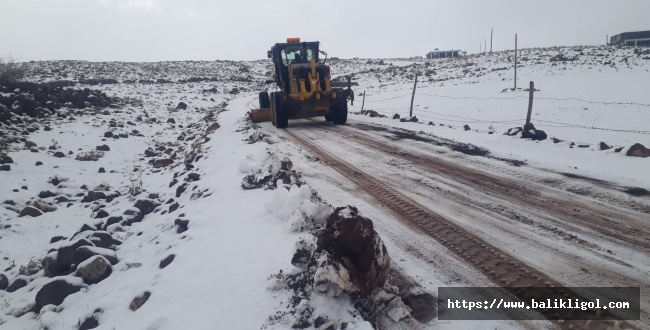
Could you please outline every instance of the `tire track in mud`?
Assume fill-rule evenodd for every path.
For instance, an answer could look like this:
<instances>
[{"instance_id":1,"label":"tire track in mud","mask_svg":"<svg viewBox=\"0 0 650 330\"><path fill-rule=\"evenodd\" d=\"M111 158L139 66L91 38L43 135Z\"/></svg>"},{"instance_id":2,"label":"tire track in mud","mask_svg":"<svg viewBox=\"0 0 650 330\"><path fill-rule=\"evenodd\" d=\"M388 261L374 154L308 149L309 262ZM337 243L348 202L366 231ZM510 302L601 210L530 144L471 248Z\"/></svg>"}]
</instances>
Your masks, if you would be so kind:
<instances>
[{"instance_id":1,"label":"tire track in mud","mask_svg":"<svg viewBox=\"0 0 650 330\"><path fill-rule=\"evenodd\" d=\"M439 199L463 206L458 208L463 213L469 209L491 213L493 217L497 215L510 220L528 225L562 237L564 240L569 240L588 248L598 247L572 234L571 231L584 234L584 227L574 226L563 230L547 223L558 223L557 219L550 218L544 213L534 212L533 217L529 217L526 213L531 213L531 209L525 209L520 205L498 198L478 192L479 196L473 193L478 191L470 188L472 198L466 186L442 176L429 172L413 171L408 162L394 161L397 157L391 154L388 163L391 167L400 170L389 173L387 172L379 174L394 186L404 186L401 188L424 198L431 198L435 196ZM372 158L378 155L372 151L359 143L350 143L348 139L345 143L347 148L352 148L354 153ZM412 181L417 187L410 187L403 183ZM418 178L411 177L406 173L418 173ZM344 137L342 134L327 132ZM420 180L421 176L428 180ZM505 229L499 225L499 229ZM622 265L630 266L624 263ZM535 221L538 219L543 221Z\"/></svg>"},{"instance_id":2,"label":"tire track in mud","mask_svg":"<svg viewBox=\"0 0 650 330\"><path fill-rule=\"evenodd\" d=\"M416 170L418 166L413 166L400 155L389 155L388 163L401 169L394 172L384 172L379 175L388 183L405 191L427 199L432 198L449 203L459 205L455 209L466 217L472 218L472 214L483 214L495 219L509 220L530 226L531 233L513 231L498 222L494 223L496 230L502 230L506 233L523 238L536 232L533 228L542 230L556 236L560 236L562 241L586 249L600 250L601 253L594 252L598 257L623 267L623 270L600 266L597 262L584 260L580 256L537 241L542 249L548 249L553 253L559 253L571 269L589 274L598 274L598 282L605 286L615 279L615 286L640 286L644 295L649 288L641 278L645 278L642 271L627 261L615 257L611 251L592 243L592 239L603 239L600 232L596 232L578 223L567 222L562 219L546 214L543 209L535 209L525 204L481 193L480 189L465 186L456 182L454 177L440 176L430 171L423 172ZM369 148L353 139L334 131L338 129L353 130L345 127L326 127L319 125L319 131L330 135L333 140L345 139L346 149L353 148L352 153L362 154L366 157L380 159L377 148ZM471 228L472 231L488 240L497 238L484 235L481 229ZM517 174L524 174L528 180L533 177L542 180L543 176L517 171ZM634 276L625 274L625 268L637 270ZM403 184L408 181L414 181L415 187ZM441 151L426 148L433 154ZM418 174L416 178L409 176L408 173ZM558 193L555 189L549 189L550 193ZM518 179L522 176L509 174ZM381 135L372 140L378 142L377 138L385 136ZM642 221L645 215L638 215ZM476 162L486 162L482 158ZM647 300L641 301L647 306ZM459 158L464 163L467 159ZM579 200L586 200L581 195ZM356 130L351 134L358 135ZM580 237L582 233L588 237ZM635 245L634 250L639 249ZM498 169L497 165L491 164ZM423 177L427 180L418 179Z\"/></svg>"},{"instance_id":3,"label":"tire track in mud","mask_svg":"<svg viewBox=\"0 0 650 330\"><path fill-rule=\"evenodd\" d=\"M295 143L315 154L341 174L354 183L400 219L409 224L414 225L489 278L494 283L523 300L568 298L585 300L582 296L566 288L551 278L510 255L502 251L447 219L434 212L379 180L351 165L312 143L308 137L301 136L299 130L288 129L284 131ZM565 329L585 328L590 329L605 329L618 326L633 328L628 322L602 319L613 317L609 314L578 310L573 312L574 317L578 314L591 321L569 320L556 324ZM559 315L553 310L544 310L541 314L549 320L563 319L564 315ZM524 289L527 287L552 287L557 289L546 291L542 294ZM517 188L510 186L516 192Z\"/></svg>"},{"instance_id":4,"label":"tire track in mud","mask_svg":"<svg viewBox=\"0 0 650 330\"><path fill-rule=\"evenodd\" d=\"M643 222L644 215L639 214L635 216L628 211L613 209L609 206L599 205L593 206L567 193L564 198L556 197L546 192L545 188L537 186L533 189L518 182L497 177L478 170L461 166L434 156L410 151L378 141L351 128L334 126L332 131L348 139L352 139L374 150L398 157L413 164L430 173L434 173L487 193L492 196L531 207L549 216L550 221L570 223L574 222L626 243L632 247L650 250L650 222Z\"/></svg>"},{"instance_id":5,"label":"tire track in mud","mask_svg":"<svg viewBox=\"0 0 650 330\"><path fill-rule=\"evenodd\" d=\"M552 187L576 194L590 197L608 204L644 213L650 214L650 204L634 198L630 199L631 195L638 196L630 193L630 189L644 190L636 187L617 187L614 183L569 173L556 172L542 169L559 178L551 178L528 173L518 170L520 161L498 158L487 155L486 157L464 157L462 162L495 172L537 183L541 185ZM421 143L417 146L431 153L446 153L435 149L435 147L450 146L449 140L437 141L438 137L426 133L422 135L413 131L391 128L381 125L375 125L365 123L354 125L355 133L360 133L360 131L385 132L391 135L377 135L390 141L408 140ZM566 180L567 178L574 180L580 180L584 183L588 183L595 187L607 189L608 192L600 191L575 184ZM506 162L512 166L496 166L494 162L489 162L486 158L490 158ZM341 126L335 129L346 129ZM617 194L626 197L624 198L615 195ZM644 196L642 191L641 196Z\"/></svg>"},{"instance_id":6,"label":"tire track in mud","mask_svg":"<svg viewBox=\"0 0 650 330\"><path fill-rule=\"evenodd\" d=\"M612 251L592 242L600 240L607 245L607 236L588 227L546 214L545 210L532 208L528 205L482 193L479 187L468 187L455 181L454 177L441 176L431 171L418 171L407 161L402 160L405 152L395 155L385 154L388 158L381 157L376 148L369 148L354 139L335 131L339 129L351 129L340 126L325 126L314 121L307 132L319 131L317 134L309 134L314 139L318 139L319 134L333 141L341 141L346 145L345 150L373 159L379 159L400 170L382 173L382 167L374 167L373 172L379 170L379 176L388 183L405 191L426 199L436 196L438 201L449 205L458 204L454 209L465 217L471 218L479 214L491 214L490 218L519 223L530 226L531 233L513 231L498 222L494 223L496 230L501 230L522 238L535 233L535 229L540 229L576 246L588 249L601 250L596 255L603 259L626 268L637 268L631 264L614 256ZM562 251L551 245L540 243L542 247L571 258L571 265L579 264L585 267L570 267L591 275L587 269L594 269L600 274L599 278L618 278L617 286L642 286L645 293L650 288L641 279L645 277L639 269L635 277L625 277L623 272L601 266L593 262L586 262L579 256ZM523 171L510 166L500 167L493 162L486 166L490 172L497 169L499 173L508 172L508 178L523 179L529 181L546 180L550 178ZM457 158L464 163L455 166L463 166L468 160L478 166L488 161L480 157L465 157L459 153L447 154L448 157ZM449 151L440 150L418 143L417 147L434 154L445 154ZM482 229L472 228L471 230L486 239L495 238L483 235ZM374 141L392 138L382 134L375 137ZM559 188L551 187L546 193L557 194ZM365 132L372 125L363 124ZM378 127L380 133L388 130L383 127ZM407 173L417 174L417 177L411 177ZM416 186L404 184L412 181ZM351 134L356 135L360 132L355 130ZM642 220L645 215L638 215ZM587 197L580 196L581 201ZM570 195L568 191L561 193ZM634 245L633 250L639 249ZM611 185L607 181L602 183Z\"/></svg>"},{"instance_id":7,"label":"tire track in mud","mask_svg":"<svg viewBox=\"0 0 650 330\"><path fill-rule=\"evenodd\" d=\"M453 214L457 213L462 217L469 219L475 218L479 215L496 220L492 225L493 229L513 237L527 238L531 235L541 235L538 230L545 232L570 245L588 250L594 249L595 255L608 261L626 268L634 268L634 266L609 254L611 250L607 250L592 242L594 233L588 228L577 226L560 227L553 225L546 214L536 212L521 205L487 195L476 190L470 191L452 180L429 173L421 173L410 166L408 162L396 161L391 157L387 162L393 171L388 170L382 171L382 167L372 167L371 171L387 183L407 194L415 194L414 199L423 198L428 202L419 201L427 206L429 201L437 205L444 203ZM570 253L556 245L537 240L533 240L541 250L562 255L565 262L572 265L570 269L590 273L587 269L597 270L601 278L616 279L617 286L639 286L640 280L623 275L623 270L618 271L601 266L594 262L587 262L580 257ZM378 154L360 144L348 141L343 142L347 151L365 158L373 159L378 158ZM480 227L468 229L487 240L498 238L486 234ZM528 226L511 229L509 223L518 223ZM541 264L534 267L543 267Z\"/></svg>"}]
</instances>

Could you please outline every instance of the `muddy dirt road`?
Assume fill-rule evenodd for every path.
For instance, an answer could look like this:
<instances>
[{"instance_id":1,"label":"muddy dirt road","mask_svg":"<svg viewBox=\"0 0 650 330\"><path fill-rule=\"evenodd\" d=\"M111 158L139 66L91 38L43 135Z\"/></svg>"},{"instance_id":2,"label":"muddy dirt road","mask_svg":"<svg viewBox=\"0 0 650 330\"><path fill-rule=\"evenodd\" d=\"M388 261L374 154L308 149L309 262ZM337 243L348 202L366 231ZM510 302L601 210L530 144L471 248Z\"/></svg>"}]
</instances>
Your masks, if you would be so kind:
<instances>
[{"instance_id":1,"label":"muddy dirt road","mask_svg":"<svg viewBox=\"0 0 650 330\"><path fill-rule=\"evenodd\" d=\"M533 168L515 161L491 158L484 150L427 135L381 126L351 121L345 126L331 125L318 120L296 120L286 131L268 132L297 147L296 152L301 153L312 164L302 170L317 184L321 183L325 189L320 189L327 199L343 199L345 194L366 200L366 212L376 214L377 229L398 249L424 264L435 265L433 272L416 274L422 283L456 286L500 286L509 287L532 286L628 286L641 287L642 322L631 323L641 328L649 320L650 262L650 198L626 195L625 189L603 181ZM612 325L591 323L590 329L605 328Z\"/></svg>"}]
</instances>

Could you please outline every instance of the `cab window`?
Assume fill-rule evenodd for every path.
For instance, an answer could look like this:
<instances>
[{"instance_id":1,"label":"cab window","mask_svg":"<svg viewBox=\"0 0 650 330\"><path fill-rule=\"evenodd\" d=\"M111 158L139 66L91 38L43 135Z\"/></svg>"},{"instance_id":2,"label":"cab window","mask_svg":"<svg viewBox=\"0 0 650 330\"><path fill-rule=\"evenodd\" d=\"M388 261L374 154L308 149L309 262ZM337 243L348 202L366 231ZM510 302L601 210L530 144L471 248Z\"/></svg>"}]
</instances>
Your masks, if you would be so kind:
<instances>
[{"instance_id":1,"label":"cab window","mask_svg":"<svg viewBox=\"0 0 650 330\"><path fill-rule=\"evenodd\" d=\"M303 50L302 46L297 46L293 47L289 47L282 50L281 53L282 61L285 66L287 66L292 63L306 63L310 62L314 55L313 49L308 47L306 49L306 54L303 54Z\"/></svg>"}]
</instances>

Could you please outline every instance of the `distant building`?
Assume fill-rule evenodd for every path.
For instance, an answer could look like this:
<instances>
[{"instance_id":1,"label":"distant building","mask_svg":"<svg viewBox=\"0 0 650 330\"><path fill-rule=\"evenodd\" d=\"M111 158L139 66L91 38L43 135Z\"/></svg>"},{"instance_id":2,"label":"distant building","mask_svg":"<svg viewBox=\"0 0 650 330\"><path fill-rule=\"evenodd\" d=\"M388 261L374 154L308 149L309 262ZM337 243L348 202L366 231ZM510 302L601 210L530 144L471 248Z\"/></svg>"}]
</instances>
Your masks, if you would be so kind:
<instances>
[{"instance_id":1,"label":"distant building","mask_svg":"<svg viewBox=\"0 0 650 330\"><path fill-rule=\"evenodd\" d=\"M650 31L638 31L636 32L626 32L616 35L612 36L610 39L610 45L618 45L637 46L641 46L650 47Z\"/></svg>"},{"instance_id":2,"label":"distant building","mask_svg":"<svg viewBox=\"0 0 650 330\"><path fill-rule=\"evenodd\" d=\"M442 58L446 58L459 57L462 51L456 50L440 51L436 49L435 51L429 52L426 56L427 59Z\"/></svg>"}]
</instances>

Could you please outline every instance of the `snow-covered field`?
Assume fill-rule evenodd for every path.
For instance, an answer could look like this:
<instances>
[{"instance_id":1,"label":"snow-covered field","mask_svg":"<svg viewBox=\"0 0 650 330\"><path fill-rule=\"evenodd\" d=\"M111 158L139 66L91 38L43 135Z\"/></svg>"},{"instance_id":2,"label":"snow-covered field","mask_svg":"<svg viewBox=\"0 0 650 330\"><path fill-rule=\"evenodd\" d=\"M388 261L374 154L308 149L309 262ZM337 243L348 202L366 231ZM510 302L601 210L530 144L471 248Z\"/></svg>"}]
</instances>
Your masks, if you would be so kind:
<instances>
[{"instance_id":1,"label":"snow-covered field","mask_svg":"<svg viewBox=\"0 0 650 330\"><path fill-rule=\"evenodd\" d=\"M528 140L512 139L502 135L507 129L525 124L530 93L526 90L510 90L514 85L512 64L513 54L497 53L452 60L438 60L410 67L402 73L398 70L397 77L408 77L412 80L396 79L401 83L391 83L392 69L378 66L385 74L367 73L368 79L359 79L356 101L352 110L361 110L361 92L366 91L365 110L374 110L391 118L396 113L403 117L408 116L413 85L412 78L414 70L422 70L415 95L413 114L423 124L434 123L435 127L400 124L388 119L371 119L377 122L429 133L486 147L493 153L526 161L535 166L600 178L626 185L650 187L650 177L644 174L648 160L627 158L613 151L617 147L629 147L636 143L650 145L650 104L646 85L650 78L650 56L648 50L616 49L601 47L574 47L553 49L526 49L519 54L518 89L528 89L530 81L534 81L536 90L531 119L537 129L545 130L550 139L538 143ZM550 61L561 53L572 61ZM615 148L600 152L600 141ZM463 127L466 123L472 130L465 133ZM551 136L563 141L554 144ZM494 130L495 135L485 135Z\"/></svg>"},{"instance_id":2,"label":"snow-covered field","mask_svg":"<svg viewBox=\"0 0 650 330\"><path fill-rule=\"evenodd\" d=\"M312 160L267 123L256 126L246 120L246 111L257 106L257 92L275 86L264 83L272 74L270 62L176 62L142 63L55 61L27 63L30 82L70 81L71 88L99 89L112 99L113 107L76 109L71 105L61 108L66 115L10 124L0 122L0 139L15 141L6 146L9 170L0 172L0 286L4 278L15 290L0 290L0 329L90 329L95 321L100 329L284 329L299 324L308 328L365 329L373 328L347 295L333 297L290 290L285 279L300 272L292 263L293 253L314 241L309 221L323 222L335 207L358 206L366 218L382 220L374 227L385 242L392 265L413 282L412 290L437 295L435 287L461 285L487 286L491 283L469 266L451 256L439 255L436 265L428 265L396 241L405 230L397 225L384 225L392 220L357 195L351 183L329 181L333 173L318 173ZM617 193L633 187L639 196L628 197L639 204L648 205L650 158L625 156L635 142L650 147L650 96L645 87L650 79L650 51L585 46L521 51L518 87L527 89L529 80L535 82L532 122L550 138L537 141L502 134L510 128L524 125L528 103L528 90L513 90L511 54L502 52L445 60L365 59L331 61L334 77L352 74L356 99L349 111L374 110L374 115L350 114L349 122L385 125L482 147L498 158L523 161L526 167L607 181ZM53 279L45 275L43 259L80 238L92 239L98 230L120 241L99 252L116 255L111 275L97 283L85 284L73 273L58 276L78 289L58 305L36 306L38 290ZM553 327L546 321L430 321L421 323L411 318L395 322L406 309L392 304L377 321L380 328L491 328L508 329ZM252 174L258 178L277 174L287 156L304 185L242 190L242 178ZM39 194L51 211L35 217L18 215ZM408 116L415 71L419 73L413 112L420 122L399 122L392 115ZM79 161L75 157L104 145L110 147L95 161ZM640 248L636 263L645 264L638 273L647 273L648 251ZM414 244L423 253L438 253L443 248ZM3 98L19 92L0 89ZM104 192L104 198L93 197L92 190ZM601 151L600 141L613 148ZM413 231L413 241L425 240ZM145 304L133 299L147 296Z\"/></svg>"}]
</instances>

